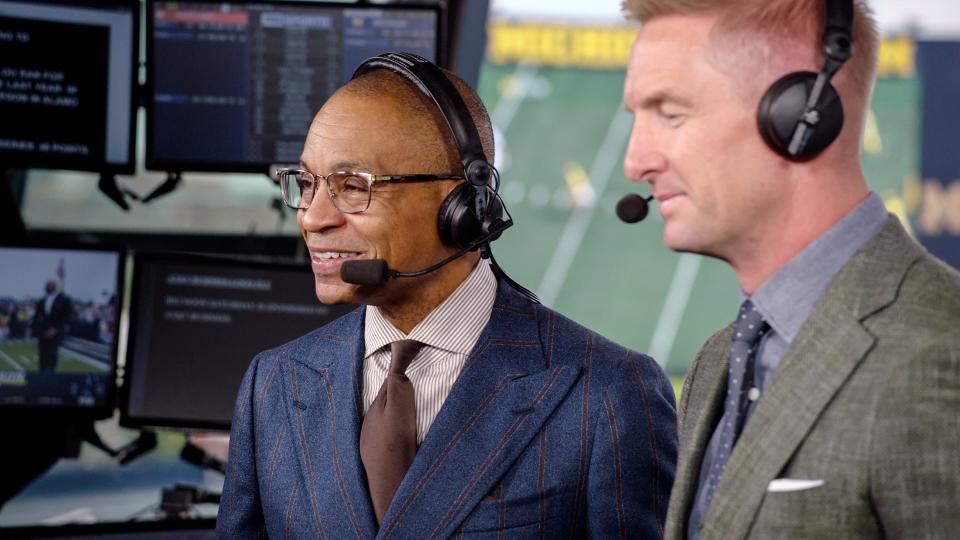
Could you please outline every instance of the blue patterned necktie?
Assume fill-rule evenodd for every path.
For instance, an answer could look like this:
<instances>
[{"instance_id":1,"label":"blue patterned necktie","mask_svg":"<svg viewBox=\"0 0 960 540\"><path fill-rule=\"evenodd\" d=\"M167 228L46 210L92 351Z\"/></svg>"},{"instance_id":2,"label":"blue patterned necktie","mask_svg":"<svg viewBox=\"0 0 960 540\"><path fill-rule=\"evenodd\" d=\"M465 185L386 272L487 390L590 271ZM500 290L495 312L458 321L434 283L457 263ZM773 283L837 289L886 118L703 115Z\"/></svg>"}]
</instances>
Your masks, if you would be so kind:
<instances>
[{"instance_id":1,"label":"blue patterned necktie","mask_svg":"<svg viewBox=\"0 0 960 540\"><path fill-rule=\"evenodd\" d=\"M769 329L769 325L763 320L761 314L750 300L745 300L741 306L735 326L728 363L727 393L724 404L724 411L721 421L721 432L716 456L708 478L705 509L709 505L736 442L745 424L750 403L759 398L759 389L755 387L754 378L756 353L760 342Z\"/></svg>"}]
</instances>

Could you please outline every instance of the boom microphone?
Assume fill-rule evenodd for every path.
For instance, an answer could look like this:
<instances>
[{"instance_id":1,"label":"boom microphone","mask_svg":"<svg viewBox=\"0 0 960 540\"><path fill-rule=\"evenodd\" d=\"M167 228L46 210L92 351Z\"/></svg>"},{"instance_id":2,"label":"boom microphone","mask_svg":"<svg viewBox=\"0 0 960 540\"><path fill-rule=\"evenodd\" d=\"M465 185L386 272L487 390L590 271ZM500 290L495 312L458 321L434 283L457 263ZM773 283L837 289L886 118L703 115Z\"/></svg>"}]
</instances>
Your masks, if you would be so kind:
<instances>
[{"instance_id":1,"label":"boom microphone","mask_svg":"<svg viewBox=\"0 0 960 540\"><path fill-rule=\"evenodd\" d=\"M647 197L643 197L634 193L630 193L621 198L616 205L616 215L623 221L627 223L635 223L643 220L647 215L649 210L649 206L648 202L653 199L652 195Z\"/></svg>"},{"instance_id":2,"label":"boom microphone","mask_svg":"<svg viewBox=\"0 0 960 540\"><path fill-rule=\"evenodd\" d=\"M341 266L340 274L341 280L347 283L362 285L376 285L386 282L390 277L391 270L389 269L385 260L381 259L366 259L368 260L345 261Z\"/></svg>"},{"instance_id":3,"label":"boom microphone","mask_svg":"<svg viewBox=\"0 0 960 540\"><path fill-rule=\"evenodd\" d=\"M388 267L387 261L380 259L370 259L346 261L341 264L340 275L342 281L353 284L362 285L380 285L385 283L390 279L401 277L417 277L435 271L467 253L478 248L491 239L496 237L513 224L512 220L499 220L491 226L489 231L476 240L450 256L424 269L412 272L401 272Z\"/></svg>"}]
</instances>

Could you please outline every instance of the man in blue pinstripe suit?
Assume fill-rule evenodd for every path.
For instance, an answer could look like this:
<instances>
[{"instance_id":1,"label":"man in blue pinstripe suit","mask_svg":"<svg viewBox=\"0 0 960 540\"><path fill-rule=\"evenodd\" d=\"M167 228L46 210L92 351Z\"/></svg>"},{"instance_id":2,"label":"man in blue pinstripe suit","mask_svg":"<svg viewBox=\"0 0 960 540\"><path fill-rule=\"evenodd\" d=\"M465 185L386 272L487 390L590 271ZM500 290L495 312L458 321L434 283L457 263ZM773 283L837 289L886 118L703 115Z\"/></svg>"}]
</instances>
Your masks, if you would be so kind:
<instances>
[{"instance_id":1,"label":"man in blue pinstripe suit","mask_svg":"<svg viewBox=\"0 0 960 540\"><path fill-rule=\"evenodd\" d=\"M619 346L522 295L473 250L425 276L373 285L353 285L340 280L340 266L351 259L385 259L391 268L419 270L458 252L438 232L438 213L448 194L465 184L458 144L434 101L399 74L381 68L353 79L327 102L315 118L306 141L300 170L284 173L294 177L286 200L298 208L298 221L312 261L318 298L325 303L353 302L363 307L303 337L257 356L243 380L234 414L229 464L217 523L221 538L284 538L585 537L660 538L675 467L676 441L674 396L666 376L652 359ZM360 435L391 368L391 344L413 339L419 348L401 380L412 385L416 409L415 456L381 504ZM487 162L493 162L492 130L486 111L473 90L452 75L446 74L477 128ZM434 177L430 182L379 181L380 175ZM368 181L365 202L362 184L344 184L342 170ZM328 193L311 197L322 182Z\"/></svg>"}]
</instances>

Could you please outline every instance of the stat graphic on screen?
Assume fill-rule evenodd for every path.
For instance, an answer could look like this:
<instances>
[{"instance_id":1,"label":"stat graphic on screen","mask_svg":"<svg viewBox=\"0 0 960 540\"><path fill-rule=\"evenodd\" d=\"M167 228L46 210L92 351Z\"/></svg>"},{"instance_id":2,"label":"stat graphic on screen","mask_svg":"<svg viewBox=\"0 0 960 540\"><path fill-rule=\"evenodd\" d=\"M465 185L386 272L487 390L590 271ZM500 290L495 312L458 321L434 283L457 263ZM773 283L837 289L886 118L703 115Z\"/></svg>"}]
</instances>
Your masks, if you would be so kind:
<instances>
[{"instance_id":1,"label":"stat graphic on screen","mask_svg":"<svg viewBox=\"0 0 960 540\"><path fill-rule=\"evenodd\" d=\"M256 355L313 331L350 310L355 306L329 306L319 303L315 295L314 275L308 265L291 265L208 257L200 255L137 252L135 256L130 318L120 422L128 426L229 429L236 397L243 375Z\"/></svg>"},{"instance_id":2,"label":"stat graphic on screen","mask_svg":"<svg viewBox=\"0 0 960 540\"><path fill-rule=\"evenodd\" d=\"M0 166L12 166L102 171L133 172L134 85L136 56L137 3L133 2L20 2L0 0L0 157Z\"/></svg>"},{"instance_id":3,"label":"stat graphic on screen","mask_svg":"<svg viewBox=\"0 0 960 540\"><path fill-rule=\"evenodd\" d=\"M115 250L0 246L0 390L0 408L16 407L47 409L52 407L103 412L108 417L113 407L118 324L121 304L121 276L124 253Z\"/></svg>"},{"instance_id":4,"label":"stat graphic on screen","mask_svg":"<svg viewBox=\"0 0 960 540\"><path fill-rule=\"evenodd\" d=\"M147 167L152 169L268 172L270 164L298 162L309 124L317 110L366 58L396 50L410 51L435 61L438 55L440 13L437 7L307 3L185 2L153 2L147 5L148 122Z\"/></svg>"}]
</instances>

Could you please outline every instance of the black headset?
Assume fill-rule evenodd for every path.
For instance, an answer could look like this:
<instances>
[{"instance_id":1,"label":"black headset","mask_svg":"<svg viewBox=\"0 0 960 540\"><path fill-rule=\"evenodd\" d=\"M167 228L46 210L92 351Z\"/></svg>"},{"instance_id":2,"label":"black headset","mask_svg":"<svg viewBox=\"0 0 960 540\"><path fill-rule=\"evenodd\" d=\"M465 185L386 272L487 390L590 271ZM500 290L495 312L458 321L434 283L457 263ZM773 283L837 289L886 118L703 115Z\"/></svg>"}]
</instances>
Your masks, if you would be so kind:
<instances>
[{"instance_id":1,"label":"black headset","mask_svg":"<svg viewBox=\"0 0 960 540\"><path fill-rule=\"evenodd\" d=\"M499 177L495 167L486 160L478 131L469 111L456 89L439 68L419 55L403 52L395 52L380 55L366 60L355 70L352 79L375 70L384 69L399 74L412 83L425 95L433 100L442 114L452 133L459 152L466 182L457 186L444 200L438 212L438 229L441 240L448 245L461 248L476 244L479 239L490 235L482 244L496 239L504 229L512 225L512 220L503 221L503 205L498 196Z\"/></svg>"},{"instance_id":2,"label":"black headset","mask_svg":"<svg viewBox=\"0 0 960 540\"><path fill-rule=\"evenodd\" d=\"M782 77L772 84L761 99L757 114L758 128L766 144L778 154L792 161L803 161L813 158L831 144L839 134L843 126L844 112L840 97L829 81L852 54L853 0L826 0L826 23L822 41L825 63L820 73L808 72L793 72Z\"/></svg>"},{"instance_id":3,"label":"black headset","mask_svg":"<svg viewBox=\"0 0 960 540\"><path fill-rule=\"evenodd\" d=\"M351 80L375 70L383 69L399 74L414 85L435 103L450 129L457 147L466 180L449 193L439 208L437 222L440 239L447 245L461 249L479 250L482 258L490 258L493 272L520 292L535 302L539 302L537 296L508 277L493 258L489 243L500 237L503 231L514 224L508 213L504 220L505 209L499 194L499 174L494 165L486 160L478 130L460 94L439 67L418 55L406 52L391 52L367 59L353 73Z\"/></svg>"}]
</instances>

